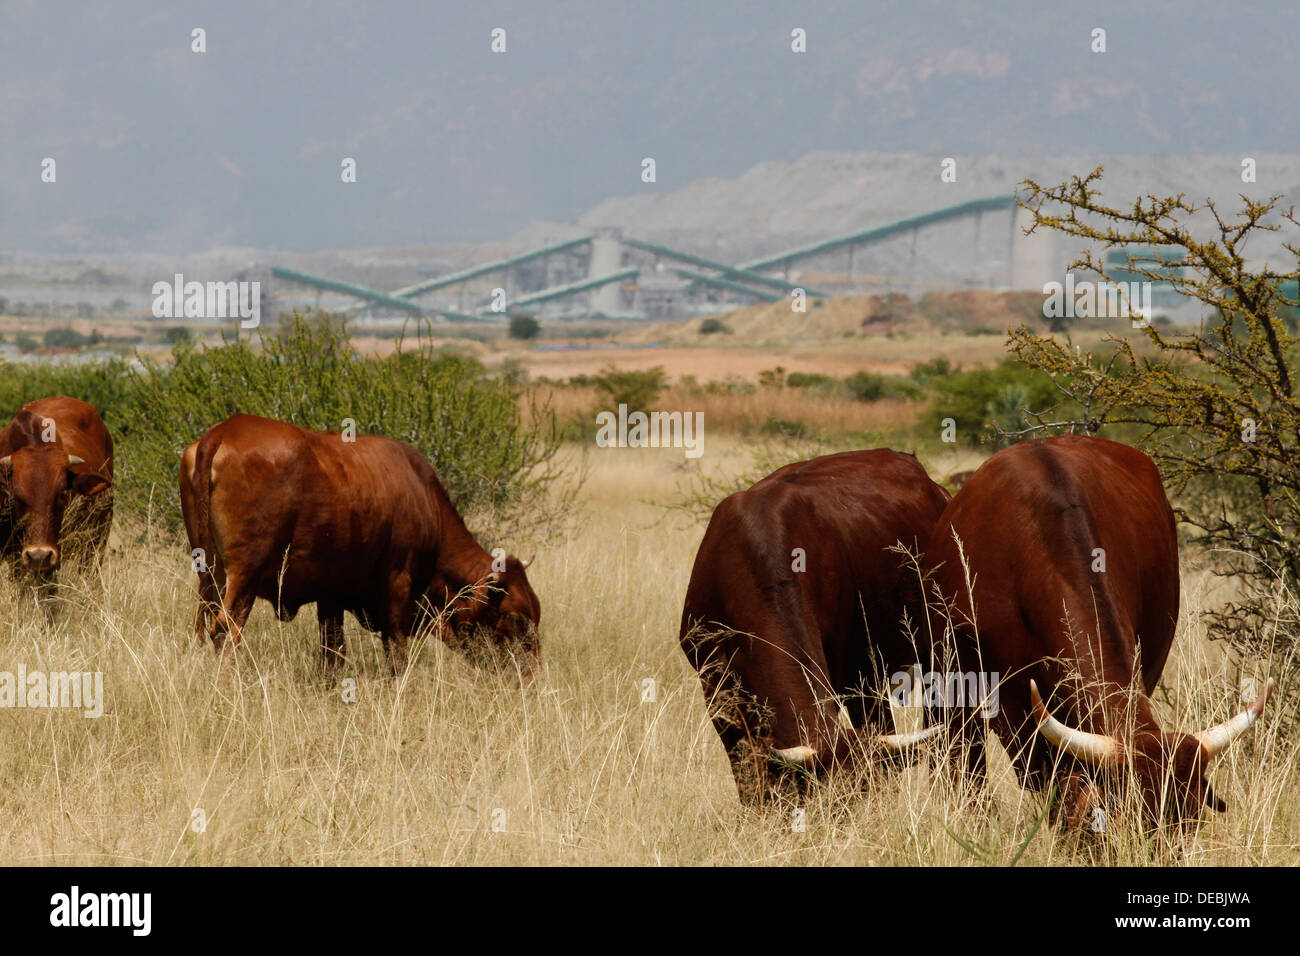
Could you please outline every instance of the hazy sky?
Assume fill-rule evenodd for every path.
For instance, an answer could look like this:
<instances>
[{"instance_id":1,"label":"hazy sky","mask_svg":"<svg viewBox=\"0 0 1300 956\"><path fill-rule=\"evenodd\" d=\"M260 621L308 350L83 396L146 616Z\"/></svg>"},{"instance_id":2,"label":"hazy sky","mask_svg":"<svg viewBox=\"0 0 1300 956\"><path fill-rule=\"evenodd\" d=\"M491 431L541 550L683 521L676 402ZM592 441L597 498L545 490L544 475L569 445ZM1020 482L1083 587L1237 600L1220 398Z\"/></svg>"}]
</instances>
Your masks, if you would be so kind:
<instances>
[{"instance_id":1,"label":"hazy sky","mask_svg":"<svg viewBox=\"0 0 1300 956\"><path fill-rule=\"evenodd\" d=\"M1048 12L1043 2L877 4L860 2L739 3L687 2L314 2L82 3L0 0L0 251L140 251L188 253L230 244L300 250L413 242L504 238L537 219L570 220L611 195L674 190L699 177L734 177L763 160L792 160L812 150L874 150L959 155L964 152L1240 153L1300 151L1296 83L1300 14L1292 3L1096 2ZM357 159L358 183L339 181L344 156ZM641 183L641 159L656 158L657 183ZM791 29L807 30L807 53L791 53ZM492 28L506 29L507 53L490 52ZM1106 28L1106 53L1090 52L1092 28ZM40 182L44 157L56 159L57 183ZM206 29L207 53L190 51L194 27Z\"/></svg>"}]
</instances>

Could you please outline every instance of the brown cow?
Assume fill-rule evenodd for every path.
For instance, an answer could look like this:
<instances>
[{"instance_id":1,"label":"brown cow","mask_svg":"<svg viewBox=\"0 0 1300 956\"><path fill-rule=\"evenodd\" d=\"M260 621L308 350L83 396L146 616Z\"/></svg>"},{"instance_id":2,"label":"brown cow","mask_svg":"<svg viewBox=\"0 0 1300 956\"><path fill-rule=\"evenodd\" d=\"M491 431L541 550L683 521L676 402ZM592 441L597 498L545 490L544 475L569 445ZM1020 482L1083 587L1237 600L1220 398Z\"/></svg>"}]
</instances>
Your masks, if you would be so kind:
<instances>
[{"instance_id":1,"label":"brown cow","mask_svg":"<svg viewBox=\"0 0 1300 956\"><path fill-rule=\"evenodd\" d=\"M852 756L905 750L927 735L892 735L893 721L884 693L890 676L917 661L916 650L900 625L905 609L918 622L919 582L902 555L890 549L900 542L912 549L924 544L948 499L913 456L882 449L829 455L784 466L749 488L725 498L715 509L698 551L685 601L680 630L682 648L700 676L716 729L728 754L742 801L759 802L787 765L823 771Z\"/></svg>"},{"instance_id":2,"label":"brown cow","mask_svg":"<svg viewBox=\"0 0 1300 956\"><path fill-rule=\"evenodd\" d=\"M430 620L430 611L446 611L435 618L441 638L472 655L504 661L504 652L521 651L521 663L530 673L538 658L537 627L541 609L518 558L508 557L494 570L494 558L473 539L430 464L412 447L380 436L345 437L242 414L214 427L185 451L180 471L181 507L199 575L199 608L195 627L201 644L208 635L220 653L228 633L235 646L256 598L270 601L283 621L291 619L303 604L316 602L323 660L328 669L343 659L343 612L351 612L365 628L380 632L395 674L405 668L407 637Z\"/></svg>"},{"instance_id":3,"label":"brown cow","mask_svg":"<svg viewBox=\"0 0 1300 956\"><path fill-rule=\"evenodd\" d=\"M1027 788L1046 789L1058 759L1062 762L1065 821L1075 827L1088 817L1101 830L1101 793L1115 791L1125 767L1132 769L1149 823L1194 818L1203 803L1223 810L1204 776L1211 761L1262 712L1272 682L1246 712L1223 725L1195 735L1165 732L1156 721L1150 699L1172 646L1179 606L1179 560L1174 517L1156 469L1149 457L1129 446L1095 437L1065 436L1022 442L995 454L965 485L944 511L927 550L934 580L947 602L953 627L945 661L939 625L934 627L938 665L995 675L1000 684L993 726ZM983 779L985 722L948 700L944 709L967 769ZM1040 690L1062 724L1039 701Z\"/></svg>"},{"instance_id":4,"label":"brown cow","mask_svg":"<svg viewBox=\"0 0 1300 956\"><path fill-rule=\"evenodd\" d=\"M112 520L112 494L103 494L111 487L113 470L113 441L100 416L86 403L70 397L50 397L27 403L0 434L0 558L9 563L18 562L44 586L49 586L62 558L65 513L74 495L87 498L86 509L74 531L85 538L88 554L95 560L102 558Z\"/></svg>"}]
</instances>

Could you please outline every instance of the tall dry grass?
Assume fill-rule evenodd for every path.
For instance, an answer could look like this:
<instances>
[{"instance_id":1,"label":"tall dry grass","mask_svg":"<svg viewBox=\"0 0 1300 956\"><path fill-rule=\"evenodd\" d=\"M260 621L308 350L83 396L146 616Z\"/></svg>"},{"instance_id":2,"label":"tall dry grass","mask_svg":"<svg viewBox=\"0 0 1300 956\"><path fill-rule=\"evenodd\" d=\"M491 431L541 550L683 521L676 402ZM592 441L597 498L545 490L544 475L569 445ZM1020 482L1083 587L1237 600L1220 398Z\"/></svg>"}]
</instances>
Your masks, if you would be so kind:
<instances>
[{"instance_id":1,"label":"tall dry grass","mask_svg":"<svg viewBox=\"0 0 1300 956\"><path fill-rule=\"evenodd\" d=\"M283 625L261 604L253 613L237 667L220 666L193 638L194 585L182 544L120 526L101 574L65 575L62 605L50 622L8 577L0 581L0 669L103 670L107 705L97 721L74 711L0 710L0 859L12 863L113 864L966 864L1011 861L1023 847L1022 863L1297 864L1300 860L1297 743L1279 738L1277 713L1267 715L1213 772L1214 787L1231 807L1184 841L1150 840L1117 824L1103 850L1089 849L1046 825L1035 829L1044 802L1017 787L996 747L987 806L966 800L925 763L878 779L842 780L813 788L800 806L761 813L740 808L723 750L707 720L699 684L677 647L678 618L702 522L667 520L662 504L685 494L690 475L679 450L591 450L583 511L568 530L543 540L506 543L539 556L529 573L542 603L543 670L533 686L475 669L441 646L420 646L403 680L389 680L377 639L348 622L349 677L356 681L356 702L318 680L313 614ZM1178 639L1156 702L1168 726L1197 730L1237 707L1232 663L1207 642L1196 617L1206 589L1196 576L1188 579ZM741 469L748 459L744 445L711 448L707 467ZM203 833L192 826L198 809L207 817Z\"/></svg>"}]
</instances>

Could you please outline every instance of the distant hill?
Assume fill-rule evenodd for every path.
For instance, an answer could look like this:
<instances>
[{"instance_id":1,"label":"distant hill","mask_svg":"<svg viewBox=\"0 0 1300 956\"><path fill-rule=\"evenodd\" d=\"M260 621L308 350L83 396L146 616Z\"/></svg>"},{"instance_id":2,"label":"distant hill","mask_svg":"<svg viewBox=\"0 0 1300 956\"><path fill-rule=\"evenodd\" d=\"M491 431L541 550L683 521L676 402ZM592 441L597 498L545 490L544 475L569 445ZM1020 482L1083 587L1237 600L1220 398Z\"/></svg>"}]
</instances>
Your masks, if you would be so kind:
<instances>
[{"instance_id":1,"label":"distant hill","mask_svg":"<svg viewBox=\"0 0 1300 956\"><path fill-rule=\"evenodd\" d=\"M1025 178L1050 186L1104 165L1103 196L1119 205L1128 204L1136 195L1185 193L1196 202L1209 197L1233 206L1241 193L1260 198L1279 193L1300 201L1300 154L1257 155L1257 184L1241 183L1241 155L1178 156L1136 155L956 154L957 182L939 182L941 156L935 154L835 153L813 152L793 162L759 162L734 180L700 179L676 191L647 195L628 194L608 199L578 218L579 227L618 226L638 236L724 250L737 258L758 257L800 243L863 229L929 210L991 195L1011 194Z\"/></svg>"}]
</instances>

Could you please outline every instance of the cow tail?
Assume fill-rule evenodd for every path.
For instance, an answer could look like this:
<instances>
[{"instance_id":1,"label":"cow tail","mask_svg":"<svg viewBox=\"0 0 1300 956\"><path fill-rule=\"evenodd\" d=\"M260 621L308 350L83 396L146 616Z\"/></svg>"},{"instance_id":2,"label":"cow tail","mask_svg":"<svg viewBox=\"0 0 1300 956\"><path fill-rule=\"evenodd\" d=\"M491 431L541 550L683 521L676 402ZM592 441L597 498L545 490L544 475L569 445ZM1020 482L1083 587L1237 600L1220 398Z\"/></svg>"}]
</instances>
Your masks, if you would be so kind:
<instances>
[{"instance_id":1,"label":"cow tail","mask_svg":"<svg viewBox=\"0 0 1300 956\"><path fill-rule=\"evenodd\" d=\"M211 508L211 467L220 443L214 436L206 435L201 441L196 452L194 468L195 518L197 539L196 546L202 550L204 565L210 578L214 575L214 555L210 522Z\"/></svg>"}]
</instances>

